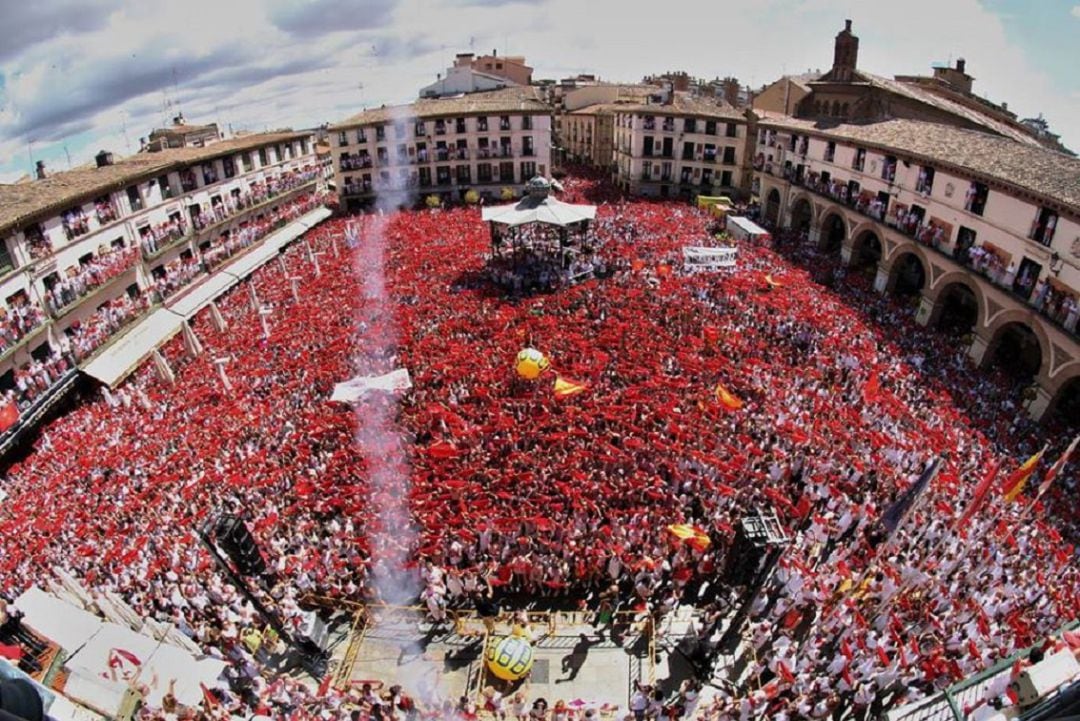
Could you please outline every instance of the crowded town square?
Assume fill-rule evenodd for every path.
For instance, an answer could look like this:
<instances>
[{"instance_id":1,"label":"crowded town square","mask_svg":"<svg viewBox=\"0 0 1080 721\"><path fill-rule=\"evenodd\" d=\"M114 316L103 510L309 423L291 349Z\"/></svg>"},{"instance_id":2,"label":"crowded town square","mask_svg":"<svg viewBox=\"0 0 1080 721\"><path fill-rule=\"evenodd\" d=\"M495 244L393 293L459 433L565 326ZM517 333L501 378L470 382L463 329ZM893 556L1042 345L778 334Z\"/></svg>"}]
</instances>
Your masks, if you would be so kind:
<instances>
[{"instance_id":1,"label":"crowded town square","mask_svg":"<svg viewBox=\"0 0 1080 721\"><path fill-rule=\"evenodd\" d=\"M978 369L968 357L965 334L917 325L911 299L874 291L873 280L789 229L738 242L721 231L713 215L685 202L628 198L592 171L576 169L562 179L560 200L597 206L582 242L590 251L571 276L526 252L516 265L491 263L491 231L476 205L378 211L327 219L192 319L200 353L181 335L160 348L172 379L148 361L115 388L89 393L47 425L5 475L0 530L9 543L0 555L0 595L8 603L60 573L94 597L114 593L139 615L172 625L204 655L225 661L225 672L194 701L144 699L138 718L401 719L405 718L590 719L867 719L918 701L1031 648L1038 658L1080 644L1066 628L1080 609L1076 455L1067 456L1080 427L1062 412L1036 422L1023 412L1026 384L1004 358ZM617 637L618 617L654 636L676 614L693 620L678 642L694 669L677 683L641 682L617 705L538 697L525 678L488 684L468 698L372 680L362 686L272 665L271 625L297 636L308 612L359 606L417 606L423 627L453 633L455 617L476 614L534 637L526 612L572 609L597 631ZM199 539L208 523L226 513L247 525L263 565L249 582L225 571ZM739 577L738 540L744 518L775 516L783 541L760 567ZM711 272L686 272L684 247L736 245L735 265ZM403 372L409 382L368 389L349 403L332 401L336 385ZM1010 705L1007 675L963 712Z\"/></svg>"}]
</instances>

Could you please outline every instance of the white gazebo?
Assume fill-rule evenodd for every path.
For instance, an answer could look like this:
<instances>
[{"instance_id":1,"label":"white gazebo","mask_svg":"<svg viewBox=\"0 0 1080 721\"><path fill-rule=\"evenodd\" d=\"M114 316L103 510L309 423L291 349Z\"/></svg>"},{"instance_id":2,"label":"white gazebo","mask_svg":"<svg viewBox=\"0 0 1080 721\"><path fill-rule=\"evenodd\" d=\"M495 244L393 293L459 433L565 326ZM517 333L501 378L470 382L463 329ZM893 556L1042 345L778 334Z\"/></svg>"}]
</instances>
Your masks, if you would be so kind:
<instances>
[{"instance_id":1,"label":"white gazebo","mask_svg":"<svg viewBox=\"0 0 1080 721\"><path fill-rule=\"evenodd\" d=\"M541 177L534 177L527 185L527 192L524 198L515 204L510 204L482 209L482 221L508 228L512 228L528 224L543 224L565 228L571 228L580 224L586 224L594 219L596 214L596 206L565 203L551 195L552 183Z\"/></svg>"}]
</instances>

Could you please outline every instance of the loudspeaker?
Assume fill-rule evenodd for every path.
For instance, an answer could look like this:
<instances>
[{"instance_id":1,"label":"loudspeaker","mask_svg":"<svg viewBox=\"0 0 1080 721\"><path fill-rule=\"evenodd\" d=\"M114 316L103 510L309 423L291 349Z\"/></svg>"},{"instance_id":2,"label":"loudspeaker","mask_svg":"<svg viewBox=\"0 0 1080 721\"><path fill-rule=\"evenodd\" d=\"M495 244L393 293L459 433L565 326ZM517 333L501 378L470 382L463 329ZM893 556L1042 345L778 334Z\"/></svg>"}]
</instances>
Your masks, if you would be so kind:
<instances>
[{"instance_id":1,"label":"loudspeaker","mask_svg":"<svg viewBox=\"0 0 1080 721\"><path fill-rule=\"evenodd\" d=\"M260 553L255 540L243 520L234 516L226 514L220 517L216 525L215 534L217 542L233 562L242 575L258 576L266 573L266 564Z\"/></svg>"},{"instance_id":2,"label":"loudspeaker","mask_svg":"<svg viewBox=\"0 0 1080 721\"><path fill-rule=\"evenodd\" d=\"M782 545L788 541L782 526L774 513L747 516L741 519L734 542L728 554L723 578L728 584L738 586L748 586L758 582L771 546Z\"/></svg>"}]
</instances>

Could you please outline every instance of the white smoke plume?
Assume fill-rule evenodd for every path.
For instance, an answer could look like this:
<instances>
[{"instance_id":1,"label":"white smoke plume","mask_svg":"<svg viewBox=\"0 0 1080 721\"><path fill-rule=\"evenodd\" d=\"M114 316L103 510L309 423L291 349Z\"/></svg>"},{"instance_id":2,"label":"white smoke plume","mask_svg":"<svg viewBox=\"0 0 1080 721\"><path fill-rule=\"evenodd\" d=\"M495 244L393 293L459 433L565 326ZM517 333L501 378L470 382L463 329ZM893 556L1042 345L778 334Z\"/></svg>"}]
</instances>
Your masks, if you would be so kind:
<instances>
[{"instance_id":1,"label":"white smoke plume","mask_svg":"<svg viewBox=\"0 0 1080 721\"><path fill-rule=\"evenodd\" d=\"M370 508L368 539L373 561L372 583L379 598L388 605L408 605L415 602L421 590L420 574L407 563L418 544L418 531L409 514L410 476L407 444L397 424L398 394L368 394L365 401L357 405L357 442L364 455L369 474ZM394 216L400 208L411 208L415 201L408 176L409 166L391 168L388 180L377 175L374 185L376 192L375 213L364 218L355 257L355 269L361 281L364 301L358 324L361 372L366 374L385 373L400 367L397 350L399 339L392 300L388 294L385 269L389 230ZM435 662L425 658L416 639L415 627L389 623L381 630L399 639L403 655L412 658L414 662L398 667L397 674L405 689L428 706L441 702L441 695L436 682L440 671ZM410 133L416 119L408 115L408 108L398 108L392 115L387 134L391 139L397 137L396 126L402 126Z\"/></svg>"}]
</instances>

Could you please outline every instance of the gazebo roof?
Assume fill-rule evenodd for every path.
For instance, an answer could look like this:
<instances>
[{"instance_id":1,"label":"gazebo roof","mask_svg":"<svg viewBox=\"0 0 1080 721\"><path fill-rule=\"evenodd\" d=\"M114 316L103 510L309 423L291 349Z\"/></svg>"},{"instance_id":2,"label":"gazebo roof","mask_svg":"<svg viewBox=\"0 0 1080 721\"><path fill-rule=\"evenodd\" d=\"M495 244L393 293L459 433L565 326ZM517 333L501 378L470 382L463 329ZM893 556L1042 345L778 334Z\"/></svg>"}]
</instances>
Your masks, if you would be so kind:
<instances>
[{"instance_id":1,"label":"gazebo roof","mask_svg":"<svg viewBox=\"0 0 1080 721\"><path fill-rule=\"evenodd\" d=\"M569 204L550 196L551 183L542 178L533 178L528 184L528 194L518 203L482 209L482 220L512 227L530 223L542 223L564 227L576 223L594 219L596 214L596 206Z\"/></svg>"}]
</instances>

